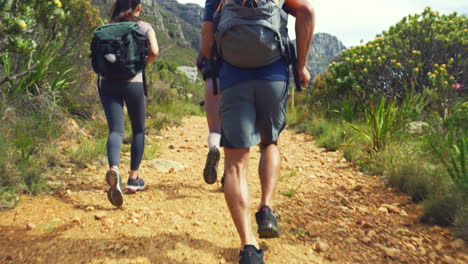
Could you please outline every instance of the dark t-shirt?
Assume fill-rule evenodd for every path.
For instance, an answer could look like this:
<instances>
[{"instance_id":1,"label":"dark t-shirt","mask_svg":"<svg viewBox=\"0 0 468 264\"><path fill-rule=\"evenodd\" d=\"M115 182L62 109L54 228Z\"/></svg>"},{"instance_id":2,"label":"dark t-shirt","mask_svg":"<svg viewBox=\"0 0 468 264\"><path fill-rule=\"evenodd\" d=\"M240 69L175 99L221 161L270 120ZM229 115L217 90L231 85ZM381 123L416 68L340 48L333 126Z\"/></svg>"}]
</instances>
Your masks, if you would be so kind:
<instances>
[{"instance_id":1,"label":"dark t-shirt","mask_svg":"<svg viewBox=\"0 0 468 264\"><path fill-rule=\"evenodd\" d=\"M287 81L289 76L288 71L288 67L282 58L272 64L257 68L253 69L247 69L236 67L226 62L222 63L220 71L220 85L222 90L231 86L237 83L246 81L255 80ZM213 21L213 16L219 4L219 0L206 0L205 4L204 17L203 21Z\"/></svg>"}]
</instances>

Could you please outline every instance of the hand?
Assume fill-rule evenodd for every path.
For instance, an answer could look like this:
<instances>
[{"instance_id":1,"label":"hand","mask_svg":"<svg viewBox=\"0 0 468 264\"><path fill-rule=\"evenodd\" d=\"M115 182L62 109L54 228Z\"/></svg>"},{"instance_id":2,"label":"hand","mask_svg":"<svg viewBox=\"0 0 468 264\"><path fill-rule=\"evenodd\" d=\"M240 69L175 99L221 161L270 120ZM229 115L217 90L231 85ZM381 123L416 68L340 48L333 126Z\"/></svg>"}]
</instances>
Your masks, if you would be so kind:
<instances>
[{"instance_id":1,"label":"hand","mask_svg":"<svg viewBox=\"0 0 468 264\"><path fill-rule=\"evenodd\" d=\"M301 85L302 87L306 87L308 85L311 78L311 76L309 72L306 67L301 68L303 69L299 69L299 76L301 81Z\"/></svg>"}]
</instances>

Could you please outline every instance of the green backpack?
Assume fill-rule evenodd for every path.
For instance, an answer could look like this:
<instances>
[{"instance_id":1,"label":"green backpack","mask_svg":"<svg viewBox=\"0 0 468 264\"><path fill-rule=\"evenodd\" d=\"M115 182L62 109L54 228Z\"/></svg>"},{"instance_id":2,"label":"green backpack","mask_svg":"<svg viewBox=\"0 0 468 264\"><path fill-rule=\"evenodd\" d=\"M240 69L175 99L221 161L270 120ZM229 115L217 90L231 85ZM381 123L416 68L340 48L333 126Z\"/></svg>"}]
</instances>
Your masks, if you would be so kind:
<instances>
[{"instance_id":1,"label":"green backpack","mask_svg":"<svg viewBox=\"0 0 468 264\"><path fill-rule=\"evenodd\" d=\"M136 22L120 22L118 23L112 23L101 26L94 30L93 35L93 39L91 43L91 61L93 69L98 75L110 80L124 81L130 79L140 72L144 72L146 64L146 58L148 51L148 41L145 34Z\"/></svg>"}]
</instances>

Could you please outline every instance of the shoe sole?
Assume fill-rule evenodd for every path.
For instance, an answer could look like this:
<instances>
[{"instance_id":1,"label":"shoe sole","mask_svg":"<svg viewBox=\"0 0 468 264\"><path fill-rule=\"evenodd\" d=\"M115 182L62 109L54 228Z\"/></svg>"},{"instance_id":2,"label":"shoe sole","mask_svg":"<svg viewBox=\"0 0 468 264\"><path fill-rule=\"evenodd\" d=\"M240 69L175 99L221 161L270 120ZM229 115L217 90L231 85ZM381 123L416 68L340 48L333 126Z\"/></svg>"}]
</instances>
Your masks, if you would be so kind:
<instances>
[{"instance_id":1,"label":"shoe sole","mask_svg":"<svg viewBox=\"0 0 468 264\"><path fill-rule=\"evenodd\" d=\"M107 192L107 196L110 203L115 206L119 207L122 206L123 202L123 194L120 187L120 179L116 172L113 170L109 170L106 174L106 181L107 183L110 187Z\"/></svg>"},{"instance_id":2,"label":"shoe sole","mask_svg":"<svg viewBox=\"0 0 468 264\"><path fill-rule=\"evenodd\" d=\"M280 232L278 227L275 225L271 223L260 229L258 229L258 233L260 238L276 238L280 236Z\"/></svg>"},{"instance_id":3,"label":"shoe sole","mask_svg":"<svg viewBox=\"0 0 468 264\"><path fill-rule=\"evenodd\" d=\"M126 188L127 191L134 192L140 191L144 189L146 187L144 186L131 186L127 185Z\"/></svg>"},{"instance_id":4,"label":"shoe sole","mask_svg":"<svg viewBox=\"0 0 468 264\"><path fill-rule=\"evenodd\" d=\"M211 148L208 153L203 175L204 177L204 181L208 184L213 184L216 182L217 176L217 168L220 158L220 153L218 149L216 148Z\"/></svg>"}]
</instances>

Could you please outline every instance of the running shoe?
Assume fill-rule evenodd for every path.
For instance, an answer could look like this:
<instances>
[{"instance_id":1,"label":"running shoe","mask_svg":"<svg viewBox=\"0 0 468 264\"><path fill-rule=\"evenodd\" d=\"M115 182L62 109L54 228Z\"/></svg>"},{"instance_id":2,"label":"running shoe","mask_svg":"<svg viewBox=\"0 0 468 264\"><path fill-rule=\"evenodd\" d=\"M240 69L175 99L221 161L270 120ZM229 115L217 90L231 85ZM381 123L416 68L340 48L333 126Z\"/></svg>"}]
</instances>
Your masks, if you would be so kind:
<instances>
[{"instance_id":1,"label":"running shoe","mask_svg":"<svg viewBox=\"0 0 468 264\"><path fill-rule=\"evenodd\" d=\"M245 245L243 250L241 252L240 250L239 259L239 264L264 264L264 253L262 249L256 249L256 247L252 245Z\"/></svg>"},{"instance_id":2,"label":"running shoe","mask_svg":"<svg viewBox=\"0 0 468 264\"><path fill-rule=\"evenodd\" d=\"M278 227L277 218L275 213L272 209L267 206L262 206L261 208L255 215L258 227L258 233L260 238L273 238L278 237L280 236L280 232Z\"/></svg>"},{"instance_id":3,"label":"running shoe","mask_svg":"<svg viewBox=\"0 0 468 264\"><path fill-rule=\"evenodd\" d=\"M120 207L123 203L123 194L121 188L121 177L119 173L116 169L112 168L107 171L106 176L106 181L109 186L110 186L107 192L108 199L112 205Z\"/></svg>"},{"instance_id":4,"label":"running shoe","mask_svg":"<svg viewBox=\"0 0 468 264\"><path fill-rule=\"evenodd\" d=\"M208 153L204 170L203 174L205 182L208 184L212 184L216 182L217 176L217 169L220 158L220 153L219 149L215 146L214 146L212 147L211 147Z\"/></svg>"},{"instance_id":5,"label":"running shoe","mask_svg":"<svg viewBox=\"0 0 468 264\"><path fill-rule=\"evenodd\" d=\"M129 178L126 187L127 191L132 192L134 192L142 190L145 188L145 183L143 179L138 176L137 177L136 179Z\"/></svg>"}]
</instances>

